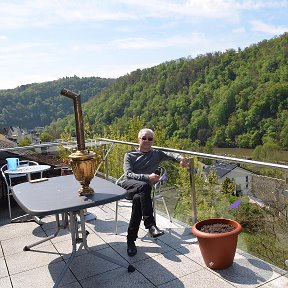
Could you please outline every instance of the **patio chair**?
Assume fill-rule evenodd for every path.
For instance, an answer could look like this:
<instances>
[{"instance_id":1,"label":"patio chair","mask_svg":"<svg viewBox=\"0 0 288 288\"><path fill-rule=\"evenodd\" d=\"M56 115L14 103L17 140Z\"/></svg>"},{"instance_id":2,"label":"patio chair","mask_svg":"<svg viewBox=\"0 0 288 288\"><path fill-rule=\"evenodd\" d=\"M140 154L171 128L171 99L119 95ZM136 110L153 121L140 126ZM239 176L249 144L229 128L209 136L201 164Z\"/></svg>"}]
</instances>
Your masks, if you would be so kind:
<instances>
[{"instance_id":1,"label":"patio chair","mask_svg":"<svg viewBox=\"0 0 288 288\"><path fill-rule=\"evenodd\" d=\"M11 206L10 196L12 195L13 190L13 186L19 183L14 183L16 182L23 181L21 182L28 181L28 176L26 173L20 174L14 174L16 175L9 174L4 172L7 170L8 170L7 164L5 164L0 168L2 177L3 178L6 185L6 187L8 202L9 215L10 219L12 219L12 215ZM28 160L23 160L19 161L19 167L34 165L39 165L39 163L34 161ZM42 178L42 172L37 172L35 173L40 173L40 177Z\"/></svg>"},{"instance_id":2,"label":"patio chair","mask_svg":"<svg viewBox=\"0 0 288 288\"><path fill-rule=\"evenodd\" d=\"M160 174L160 179L157 183L153 185L151 198L152 202L153 212L155 221L156 223L156 201L158 200L162 200L166 213L171 223L172 219L168 210L164 196L162 194L162 190L165 186L168 179L168 174L167 170L163 167L159 166L156 172ZM115 219L115 234L119 233L118 232L118 214L119 202L121 201L125 202L132 203L132 200L124 199L123 199L116 202ZM125 174L124 174L114 183L121 186L121 181L123 178Z\"/></svg>"}]
</instances>

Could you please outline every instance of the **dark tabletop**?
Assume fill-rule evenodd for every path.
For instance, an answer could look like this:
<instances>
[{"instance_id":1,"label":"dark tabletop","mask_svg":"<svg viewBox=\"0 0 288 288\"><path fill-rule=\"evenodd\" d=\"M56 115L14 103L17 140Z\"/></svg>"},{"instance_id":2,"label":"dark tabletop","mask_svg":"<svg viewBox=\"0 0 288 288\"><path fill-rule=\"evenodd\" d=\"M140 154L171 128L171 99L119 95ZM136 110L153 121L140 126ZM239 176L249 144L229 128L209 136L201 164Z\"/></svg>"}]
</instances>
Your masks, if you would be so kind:
<instances>
[{"instance_id":1,"label":"dark tabletop","mask_svg":"<svg viewBox=\"0 0 288 288\"><path fill-rule=\"evenodd\" d=\"M110 203L121 199L125 197L126 192L127 191L113 183L98 177L94 177L91 182L90 187L94 189L95 193L94 195L84 196L79 196L78 191L81 186L79 182L75 179L74 175L67 175L58 177L50 178L46 181L35 183L26 182L21 184L15 185L13 188L13 196L22 209L27 213L34 216L42 216L72 211L76 211L87 208Z\"/></svg>"}]
</instances>

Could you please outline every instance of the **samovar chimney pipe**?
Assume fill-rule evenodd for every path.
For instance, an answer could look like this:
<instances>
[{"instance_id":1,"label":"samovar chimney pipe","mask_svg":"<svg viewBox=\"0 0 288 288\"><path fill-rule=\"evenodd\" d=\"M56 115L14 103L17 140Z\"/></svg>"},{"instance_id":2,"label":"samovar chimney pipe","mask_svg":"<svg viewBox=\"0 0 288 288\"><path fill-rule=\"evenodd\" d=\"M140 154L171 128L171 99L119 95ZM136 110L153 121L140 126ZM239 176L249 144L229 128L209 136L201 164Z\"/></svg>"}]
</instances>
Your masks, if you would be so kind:
<instances>
[{"instance_id":1,"label":"samovar chimney pipe","mask_svg":"<svg viewBox=\"0 0 288 288\"><path fill-rule=\"evenodd\" d=\"M82 113L81 102L81 98L80 94L78 94L67 89L63 88L60 93L60 94L73 100L76 127L77 147L79 151L81 151L85 150L85 145L84 130Z\"/></svg>"}]
</instances>

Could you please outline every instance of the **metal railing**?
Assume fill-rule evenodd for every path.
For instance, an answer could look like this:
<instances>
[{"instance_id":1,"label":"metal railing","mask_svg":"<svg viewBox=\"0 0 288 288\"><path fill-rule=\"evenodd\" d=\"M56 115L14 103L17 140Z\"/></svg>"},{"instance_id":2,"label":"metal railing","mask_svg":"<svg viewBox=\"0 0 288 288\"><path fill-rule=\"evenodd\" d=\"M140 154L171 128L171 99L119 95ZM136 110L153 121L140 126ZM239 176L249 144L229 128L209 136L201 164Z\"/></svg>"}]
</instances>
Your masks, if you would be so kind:
<instances>
[{"instance_id":1,"label":"metal railing","mask_svg":"<svg viewBox=\"0 0 288 288\"><path fill-rule=\"evenodd\" d=\"M283 199L288 199L288 192L287 188L288 182L288 165L258 161L218 155L197 152L170 148L165 147L153 146L153 148L169 152L174 152L179 153L188 158L190 158L191 164L191 168L187 169L188 175L188 184L191 200L191 204L190 219L193 225L198 220L197 205L197 196L199 197L199 190L197 195L197 189L201 189L205 186L201 186L197 182L203 175L203 171L196 173L195 164L200 159L213 160L228 163L236 163L238 166L243 165L251 165L262 168L269 168L281 172L281 179L277 179L261 175L253 174L255 185L258 186L256 195L249 196L251 201L255 201L256 204L261 205L270 205L268 208L271 213L270 219L279 215L272 215L273 206L282 205ZM115 167L111 166L112 164L119 166L121 170L123 166L118 163L110 163L109 158L113 153L115 147L126 145L127 146L138 147L138 143L116 140L105 138L97 138L93 139L89 139L86 141L86 147L101 147L103 156L102 161L99 165L98 170L101 169L107 180L111 176L110 173ZM37 144L23 147L1 148L0 151L12 152L39 148L45 148L61 146L66 146L72 148L76 148L76 141L71 141L67 142L58 142ZM281 181L281 185L285 187L284 192L280 195L271 190L272 186L277 188L280 181ZM271 194L275 198L269 199L264 204L257 200L258 192L263 196L267 197ZM205 192L209 194L209 197L214 195L215 191L219 190L220 186L215 184L211 184L210 190ZM280 242L286 241L287 235L279 233L278 237ZM284 212L276 207L277 213L287 213L287 215L284 214L280 217L288 217L288 206ZM244 247L247 252L251 253L251 247ZM284 251L285 259L288 258L287 252ZM261 258L263 255L258 255L255 251L255 255ZM265 223L268 225L272 225L269 218L269 223ZM243 246L240 242L241 248L243 250ZM215 202L213 205L218 208ZM227 212L223 209L219 211ZM268 260L273 261L268 256ZM288 226L286 219L286 226ZM273 263L277 265L279 263Z\"/></svg>"}]
</instances>

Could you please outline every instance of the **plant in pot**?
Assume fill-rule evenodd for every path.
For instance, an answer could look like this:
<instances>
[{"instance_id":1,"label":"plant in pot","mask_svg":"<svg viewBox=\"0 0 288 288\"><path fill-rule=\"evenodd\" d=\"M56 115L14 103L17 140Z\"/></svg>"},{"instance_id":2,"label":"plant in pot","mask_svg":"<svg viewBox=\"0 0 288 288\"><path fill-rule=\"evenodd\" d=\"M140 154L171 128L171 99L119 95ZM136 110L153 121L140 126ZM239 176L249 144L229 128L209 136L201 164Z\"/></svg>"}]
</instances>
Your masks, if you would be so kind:
<instances>
[{"instance_id":1,"label":"plant in pot","mask_svg":"<svg viewBox=\"0 0 288 288\"><path fill-rule=\"evenodd\" d=\"M227 268L231 266L233 262L237 246L238 235L242 232L242 226L236 221L230 219L220 218L212 218L198 222L192 226L192 233L197 237L201 253L205 263L208 268L215 269L223 269Z\"/></svg>"}]
</instances>

